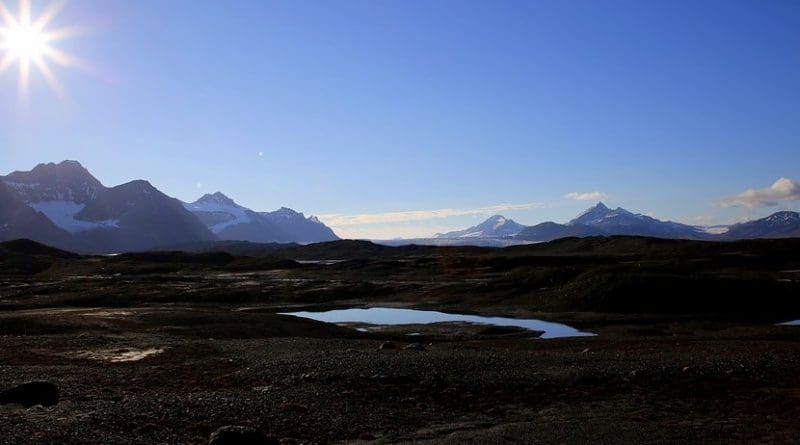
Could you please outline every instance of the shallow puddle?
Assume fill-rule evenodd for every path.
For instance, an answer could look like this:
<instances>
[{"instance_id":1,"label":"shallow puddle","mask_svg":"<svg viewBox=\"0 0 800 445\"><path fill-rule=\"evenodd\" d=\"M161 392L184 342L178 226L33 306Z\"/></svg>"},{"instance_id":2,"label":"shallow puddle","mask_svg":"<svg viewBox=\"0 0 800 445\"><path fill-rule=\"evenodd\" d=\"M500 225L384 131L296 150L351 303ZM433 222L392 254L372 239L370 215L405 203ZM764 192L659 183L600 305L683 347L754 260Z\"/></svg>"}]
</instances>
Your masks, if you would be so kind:
<instances>
[{"instance_id":1,"label":"shallow puddle","mask_svg":"<svg viewBox=\"0 0 800 445\"><path fill-rule=\"evenodd\" d=\"M463 314L447 313L435 311L377 307L364 309L358 308L335 310L320 312L293 312L281 314L305 318L331 323L363 323L377 325L403 325L460 322L509 327L514 327L543 332L540 338L555 338L593 336L597 334L580 331L567 325L535 319L523 319L499 317L489 317Z\"/></svg>"}]
</instances>

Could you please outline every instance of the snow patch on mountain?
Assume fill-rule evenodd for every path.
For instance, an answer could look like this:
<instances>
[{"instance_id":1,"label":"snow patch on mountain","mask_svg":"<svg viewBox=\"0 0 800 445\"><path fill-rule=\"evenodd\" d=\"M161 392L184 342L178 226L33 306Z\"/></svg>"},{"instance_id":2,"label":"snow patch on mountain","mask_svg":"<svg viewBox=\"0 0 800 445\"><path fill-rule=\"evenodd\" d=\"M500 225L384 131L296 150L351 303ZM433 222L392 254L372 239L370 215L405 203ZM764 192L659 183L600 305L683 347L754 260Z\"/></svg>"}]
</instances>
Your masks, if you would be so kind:
<instances>
[{"instance_id":1,"label":"snow patch on mountain","mask_svg":"<svg viewBox=\"0 0 800 445\"><path fill-rule=\"evenodd\" d=\"M466 238L498 238L516 235L525 227L512 220L506 218L500 215L494 215L480 224L461 231L456 231L435 235L435 238L443 239Z\"/></svg>"},{"instance_id":2,"label":"snow patch on mountain","mask_svg":"<svg viewBox=\"0 0 800 445\"><path fill-rule=\"evenodd\" d=\"M698 229L708 234L713 235L719 235L727 233L730 229L730 226L719 225L714 226L699 226Z\"/></svg>"},{"instance_id":3,"label":"snow patch on mountain","mask_svg":"<svg viewBox=\"0 0 800 445\"><path fill-rule=\"evenodd\" d=\"M58 227L71 233L75 233L99 229L113 229L119 227L119 220L88 221L77 219L76 215L84 209L86 205L70 201L42 201L44 202L30 203L28 206L43 214L53 222Z\"/></svg>"},{"instance_id":4,"label":"snow patch on mountain","mask_svg":"<svg viewBox=\"0 0 800 445\"><path fill-rule=\"evenodd\" d=\"M231 202L225 202L220 200L202 199L194 203L184 203L184 208L191 212L197 213L199 212L212 214L217 222L208 226L212 233L218 234L228 227L253 221L248 214L247 209Z\"/></svg>"},{"instance_id":5,"label":"snow patch on mountain","mask_svg":"<svg viewBox=\"0 0 800 445\"><path fill-rule=\"evenodd\" d=\"M620 207L612 210L606 206L600 201L597 205L588 209L567 224L575 225L580 224L592 226L613 223L612 220L626 218L641 220L645 220L647 217L643 215L630 212Z\"/></svg>"}]
</instances>

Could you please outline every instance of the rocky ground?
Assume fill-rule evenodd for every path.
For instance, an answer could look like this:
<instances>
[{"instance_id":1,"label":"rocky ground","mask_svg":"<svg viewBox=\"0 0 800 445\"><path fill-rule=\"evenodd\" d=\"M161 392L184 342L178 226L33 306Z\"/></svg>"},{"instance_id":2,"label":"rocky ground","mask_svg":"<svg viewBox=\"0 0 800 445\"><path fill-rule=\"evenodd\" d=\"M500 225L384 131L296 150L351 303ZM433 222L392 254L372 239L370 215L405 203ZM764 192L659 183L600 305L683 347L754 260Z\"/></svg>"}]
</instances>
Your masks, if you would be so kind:
<instances>
[{"instance_id":1,"label":"rocky ground","mask_svg":"<svg viewBox=\"0 0 800 445\"><path fill-rule=\"evenodd\" d=\"M678 295L681 306L670 306L658 286L704 258L656 259L646 256L526 256L528 251L434 251L373 259L353 258L337 263L299 263L283 258L235 258L224 255L152 255L106 258L73 256L23 245L0 251L0 444L206 444L220 427L240 424L274 443L415 443L793 443L800 434L800 326L775 326L775 314L796 319L791 291L797 284L798 257L791 250L771 259L769 252L756 255L734 245L736 259L723 256L695 269L704 275L701 291ZM290 310L373 305L427 308L491 315L538 318L566 323L598 336L544 340L513 330L461 325L395 327L359 332L360 325L337 326L276 314ZM677 311L690 301L708 297L717 304L735 297L735 311L697 312ZM648 308L670 308L659 312L618 311L614 294L635 292ZM593 294L606 274L627 279L628 286ZM779 284L782 294L747 293L765 281ZM735 285L744 290L736 294L706 293ZM566 302L582 302L581 311L568 311ZM47 382L46 386L19 387L29 382ZM722 277L719 289L709 277Z\"/></svg>"},{"instance_id":2,"label":"rocky ground","mask_svg":"<svg viewBox=\"0 0 800 445\"><path fill-rule=\"evenodd\" d=\"M25 320L36 320L34 332L0 336L0 389L32 381L48 381L59 387L60 401L52 406L0 405L0 443L150 443L205 444L212 432L223 425L245 425L285 443L554 443L793 442L800 434L800 327L664 321L649 326L584 322L598 337L548 340L470 335L438 341L423 338L424 351L403 348L419 338L391 337L396 349L380 348L386 339L268 313L250 314L244 321L211 311L172 307L121 309L41 310L25 312ZM229 330L207 327L201 321L216 316L232 323ZM279 324L281 333L263 328Z\"/></svg>"}]
</instances>

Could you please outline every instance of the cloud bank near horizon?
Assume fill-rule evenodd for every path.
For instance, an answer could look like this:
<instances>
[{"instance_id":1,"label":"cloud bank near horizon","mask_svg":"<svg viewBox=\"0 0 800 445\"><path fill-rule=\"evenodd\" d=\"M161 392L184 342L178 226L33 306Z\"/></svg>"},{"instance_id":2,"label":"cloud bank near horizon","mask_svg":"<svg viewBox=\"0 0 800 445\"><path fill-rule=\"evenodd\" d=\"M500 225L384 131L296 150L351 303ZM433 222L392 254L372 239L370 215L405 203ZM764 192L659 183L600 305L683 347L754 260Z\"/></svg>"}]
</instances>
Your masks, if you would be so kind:
<instances>
[{"instance_id":1,"label":"cloud bank near horizon","mask_svg":"<svg viewBox=\"0 0 800 445\"><path fill-rule=\"evenodd\" d=\"M734 196L725 198L718 204L724 208L745 206L743 207L754 208L771 207L779 205L781 202L800 201L800 183L796 180L782 177L769 187L758 189L749 189Z\"/></svg>"},{"instance_id":2,"label":"cloud bank near horizon","mask_svg":"<svg viewBox=\"0 0 800 445\"><path fill-rule=\"evenodd\" d=\"M340 214L328 214L318 215L319 219L332 227L357 226L380 224L405 223L415 221L422 221L462 216L483 215L489 215L506 211L526 210L545 207L540 203L526 203L524 204L500 204L491 206L474 208L452 208L429 210L418 210L348 215Z\"/></svg>"}]
</instances>

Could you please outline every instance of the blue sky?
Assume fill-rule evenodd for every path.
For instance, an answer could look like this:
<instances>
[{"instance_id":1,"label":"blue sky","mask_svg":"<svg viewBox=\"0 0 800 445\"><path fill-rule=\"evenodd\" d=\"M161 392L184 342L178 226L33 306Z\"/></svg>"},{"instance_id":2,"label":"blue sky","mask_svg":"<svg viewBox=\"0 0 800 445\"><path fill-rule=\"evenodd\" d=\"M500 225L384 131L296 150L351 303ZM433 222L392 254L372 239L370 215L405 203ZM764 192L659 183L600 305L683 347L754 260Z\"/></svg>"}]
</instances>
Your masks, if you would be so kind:
<instances>
[{"instance_id":1,"label":"blue sky","mask_svg":"<svg viewBox=\"0 0 800 445\"><path fill-rule=\"evenodd\" d=\"M64 94L55 94L35 71L27 96L19 95L16 66L0 74L0 173L29 169L40 162L78 159L108 186L144 177L166 193L186 201L219 190L257 211L285 206L322 216L344 236L388 238L425 235L469 225L497 212L529 225L546 220L566 221L601 197L605 203L663 218L695 223L726 223L783 209L798 210L800 164L800 3L793 1L382 1L354 1L70 0L50 27L82 27L86 32L53 45L85 61L81 67L53 67ZM49 3L33 1L34 15ZM4 2L16 12L17 0Z\"/></svg>"}]
</instances>

